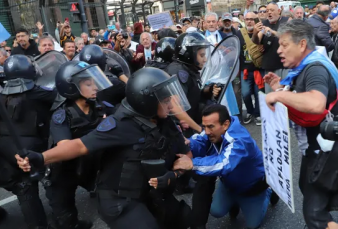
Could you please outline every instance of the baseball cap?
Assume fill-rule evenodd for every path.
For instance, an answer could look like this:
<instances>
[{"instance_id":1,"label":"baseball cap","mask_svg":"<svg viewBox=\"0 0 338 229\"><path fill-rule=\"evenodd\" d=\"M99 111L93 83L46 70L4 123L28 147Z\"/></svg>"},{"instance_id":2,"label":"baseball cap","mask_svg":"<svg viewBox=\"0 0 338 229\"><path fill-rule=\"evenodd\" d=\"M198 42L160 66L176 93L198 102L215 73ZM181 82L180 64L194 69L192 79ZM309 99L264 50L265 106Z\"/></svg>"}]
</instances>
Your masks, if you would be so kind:
<instances>
[{"instance_id":1,"label":"baseball cap","mask_svg":"<svg viewBox=\"0 0 338 229\"><path fill-rule=\"evenodd\" d=\"M232 21L232 17L233 18L231 14L226 12L226 13L223 14L222 18L223 22L224 20L228 20Z\"/></svg>"},{"instance_id":2,"label":"baseball cap","mask_svg":"<svg viewBox=\"0 0 338 229\"><path fill-rule=\"evenodd\" d=\"M182 29L182 25L178 24L176 24L176 27L178 27Z\"/></svg>"}]
</instances>

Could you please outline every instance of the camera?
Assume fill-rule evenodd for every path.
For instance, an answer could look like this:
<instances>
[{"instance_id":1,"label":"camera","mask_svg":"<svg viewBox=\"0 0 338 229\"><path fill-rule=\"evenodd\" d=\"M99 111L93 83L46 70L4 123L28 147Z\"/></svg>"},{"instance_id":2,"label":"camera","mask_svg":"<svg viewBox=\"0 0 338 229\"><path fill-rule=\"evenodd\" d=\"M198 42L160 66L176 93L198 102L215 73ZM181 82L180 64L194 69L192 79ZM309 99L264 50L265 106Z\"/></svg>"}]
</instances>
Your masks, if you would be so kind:
<instances>
[{"instance_id":1,"label":"camera","mask_svg":"<svg viewBox=\"0 0 338 229\"><path fill-rule=\"evenodd\" d=\"M334 141L338 141L338 115L334 117L333 121L327 122L322 122L320 126L320 132L323 138L329 140Z\"/></svg>"}]
</instances>

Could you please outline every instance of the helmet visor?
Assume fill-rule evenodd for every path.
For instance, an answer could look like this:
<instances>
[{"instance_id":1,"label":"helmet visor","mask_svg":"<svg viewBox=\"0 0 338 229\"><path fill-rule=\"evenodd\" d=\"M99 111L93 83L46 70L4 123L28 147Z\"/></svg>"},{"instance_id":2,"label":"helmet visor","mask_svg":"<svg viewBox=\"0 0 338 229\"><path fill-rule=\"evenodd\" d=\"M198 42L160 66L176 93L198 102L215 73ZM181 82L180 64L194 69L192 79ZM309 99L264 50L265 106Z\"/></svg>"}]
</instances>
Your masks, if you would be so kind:
<instances>
[{"instance_id":1,"label":"helmet visor","mask_svg":"<svg viewBox=\"0 0 338 229\"><path fill-rule=\"evenodd\" d=\"M75 84L82 96L86 98L96 98L96 93L113 85L102 71L97 65L93 65L74 75L71 79L71 83Z\"/></svg>"},{"instance_id":2,"label":"helmet visor","mask_svg":"<svg viewBox=\"0 0 338 229\"><path fill-rule=\"evenodd\" d=\"M164 112L168 114L169 115L174 115L179 114L188 110L191 108L190 104L176 76L174 76L169 79L154 86L154 93L158 100Z\"/></svg>"},{"instance_id":3,"label":"helmet visor","mask_svg":"<svg viewBox=\"0 0 338 229\"><path fill-rule=\"evenodd\" d=\"M204 67L211 55L212 51L212 46L210 45L201 45L197 46L193 46L187 48L191 48L191 52L193 56L194 65L201 69Z\"/></svg>"}]
</instances>

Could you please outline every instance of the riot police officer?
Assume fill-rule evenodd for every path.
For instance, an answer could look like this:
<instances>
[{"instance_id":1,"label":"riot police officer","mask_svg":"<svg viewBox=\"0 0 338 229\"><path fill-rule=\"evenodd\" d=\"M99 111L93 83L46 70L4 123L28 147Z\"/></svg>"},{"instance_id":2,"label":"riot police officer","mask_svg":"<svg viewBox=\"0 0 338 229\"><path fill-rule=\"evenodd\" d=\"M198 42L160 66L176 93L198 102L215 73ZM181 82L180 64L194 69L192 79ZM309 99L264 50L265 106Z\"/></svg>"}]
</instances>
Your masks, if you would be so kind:
<instances>
[{"instance_id":1,"label":"riot police officer","mask_svg":"<svg viewBox=\"0 0 338 229\"><path fill-rule=\"evenodd\" d=\"M145 66L148 67L153 67L165 70L169 64L173 61L172 59L174 55L175 45L176 38L166 37L162 39L158 42L157 42L155 50L155 55L154 60L148 61Z\"/></svg>"},{"instance_id":2,"label":"riot police officer","mask_svg":"<svg viewBox=\"0 0 338 229\"><path fill-rule=\"evenodd\" d=\"M39 72L36 66L29 57L22 55L15 55L8 58L4 65L4 70L6 77L6 83L0 94L0 102L5 106L23 145L26 149L41 152L47 149L50 115L49 111L56 96L56 90L53 90L35 85L35 80ZM3 119L0 119L0 145L1 149L0 158L0 186L17 195L24 218L29 229L44 228L48 227L47 221L44 209L39 196L38 181L31 180L29 176L17 169L16 163L13 157L17 152L17 147L15 143L12 139Z\"/></svg>"},{"instance_id":3,"label":"riot police officer","mask_svg":"<svg viewBox=\"0 0 338 229\"><path fill-rule=\"evenodd\" d=\"M171 171L177 152L187 153L191 150L184 143L184 139L173 121L168 115L187 110L190 106L176 77L171 77L162 70L154 68L143 68L134 73L128 81L126 89L126 97L114 115L108 116L95 130L82 138L66 142L40 155L34 152L30 152L25 160L16 155L19 165L25 171L30 171L28 161L38 167L44 164L75 158L86 154L104 150L98 182L98 190L99 212L102 218L110 228L119 229L130 228L151 229L160 228L160 223L169 228L188 228L190 224L190 209L184 201L179 202L172 194L176 178L180 173L176 171ZM148 159L161 159L165 159L164 171L150 171L153 175L146 176L142 165L154 162ZM155 188L150 188L148 181Z\"/></svg>"},{"instance_id":4,"label":"riot police officer","mask_svg":"<svg viewBox=\"0 0 338 229\"><path fill-rule=\"evenodd\" d=\"M202 128L196 124L201 123L201 109L199 108L199 104L203 95L211 99L211 92L212 88L207 88L203 89L203 93L201 93L200 86L200 75L199 71L202 69L207 60L207 56L210 55L210 48L211 44L207 41L203 35L197 32L192 32L190 33L184 33L179 36L176 40L175 45L175 56L174 60L165 70L169 75L173 76L177 76L182 87L191 105L191 109L187 113L193 120L186 120L190 117L182 117L182 115L176 118L181 120L184 119L188 122L189 126L195 130L200 132ZM188 131L184 133L189 138L193 133L192 131Z\"/></svg>"},{"instance_id":5,"label":"riot police officer","mask_svg":"<svg viewBox=\"0 0 338 229\"><path fill-rule=\"evenodd\" d=\"M96 45L88 45L83 48L79 55L79 60L85 62L89 64L97 64L101 69L107 76L112 83L111 87L101 91L98 95L99 100L108 102L114 105L119 104L125 96L125 84L128 79L124 73L122 67L115 60L109 59L109 61L107 57L100 46Z\"/></svg>"},{"instance_id":6,"label":"riot police officer","mask_svg":"<svg viewBox=\"0 0 338 229\"><path fill-rule=\"evenodd\" d=\"M81 137L85 135L96 128L106 115L112 114L113 110L113 106L106 102L101 102L96 100L96 96L97 92L110 87L111 83L98 66L94 65L90 65L84 62L74 61L70 61L61 66L56 75L56 87L60 95L66 99L53 114L50 126L51 137L53 146L63 144L65 141ZM52 208L56 223L57 229L86 229L92 227L92 223L78 220L78 213L75 204L75 195L78 184L90 191L93 190L93 185L95 181L99 165L100 155L96 154L83 157L65 162L52 164L50 178L52 185L46 189L46 195Z\"/></svg>"}]
</instances>

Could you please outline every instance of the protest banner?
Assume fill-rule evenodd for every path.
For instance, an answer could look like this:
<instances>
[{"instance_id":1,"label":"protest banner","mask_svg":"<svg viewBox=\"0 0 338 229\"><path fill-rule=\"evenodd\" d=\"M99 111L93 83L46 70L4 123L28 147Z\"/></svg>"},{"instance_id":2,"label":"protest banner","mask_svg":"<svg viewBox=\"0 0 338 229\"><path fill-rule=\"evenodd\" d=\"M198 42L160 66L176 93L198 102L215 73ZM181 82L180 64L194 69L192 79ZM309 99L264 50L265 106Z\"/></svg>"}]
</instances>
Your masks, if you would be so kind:
<instances>
[{"instance_id":1,"label":"protest banner","mask_svg":"<svg viewBox=\"0 0 338 229\"><path fill-rule=\"evenodd\" d=\"M174 25L173 21L169 12L163 12L156 14L148 15L147 18L152 29L160 29L164 27L169 27L172 25Z\"/></svg>"},{"instance_id":2,"label":"protest banner","mask_svg":"<svg viewBox=\"0 0 338 229\"><path fill-rule=\"evenodd\" d=\"M0 43L8 39L8 37L9 39L11 35L10 34L4 27L0 22Z\"/></svg>"},{"instance_id":3,"label":"protest banner","mask_svg":"<svg viewBox=\"0 0 338 229\"><path fill-rule=\"evenodd\" d=\"M274 106L276 111L272 111L267 105L265 101L266 94L260 92L259 95L260 110L262 122L262 149L266 178L268 184L287 205L293 213L295 212L294 203L294 199L292 171L292 164L291 149L290 136L288 112L287 108L283 104L278 102Z\"/></svg>"}]
</instances>

